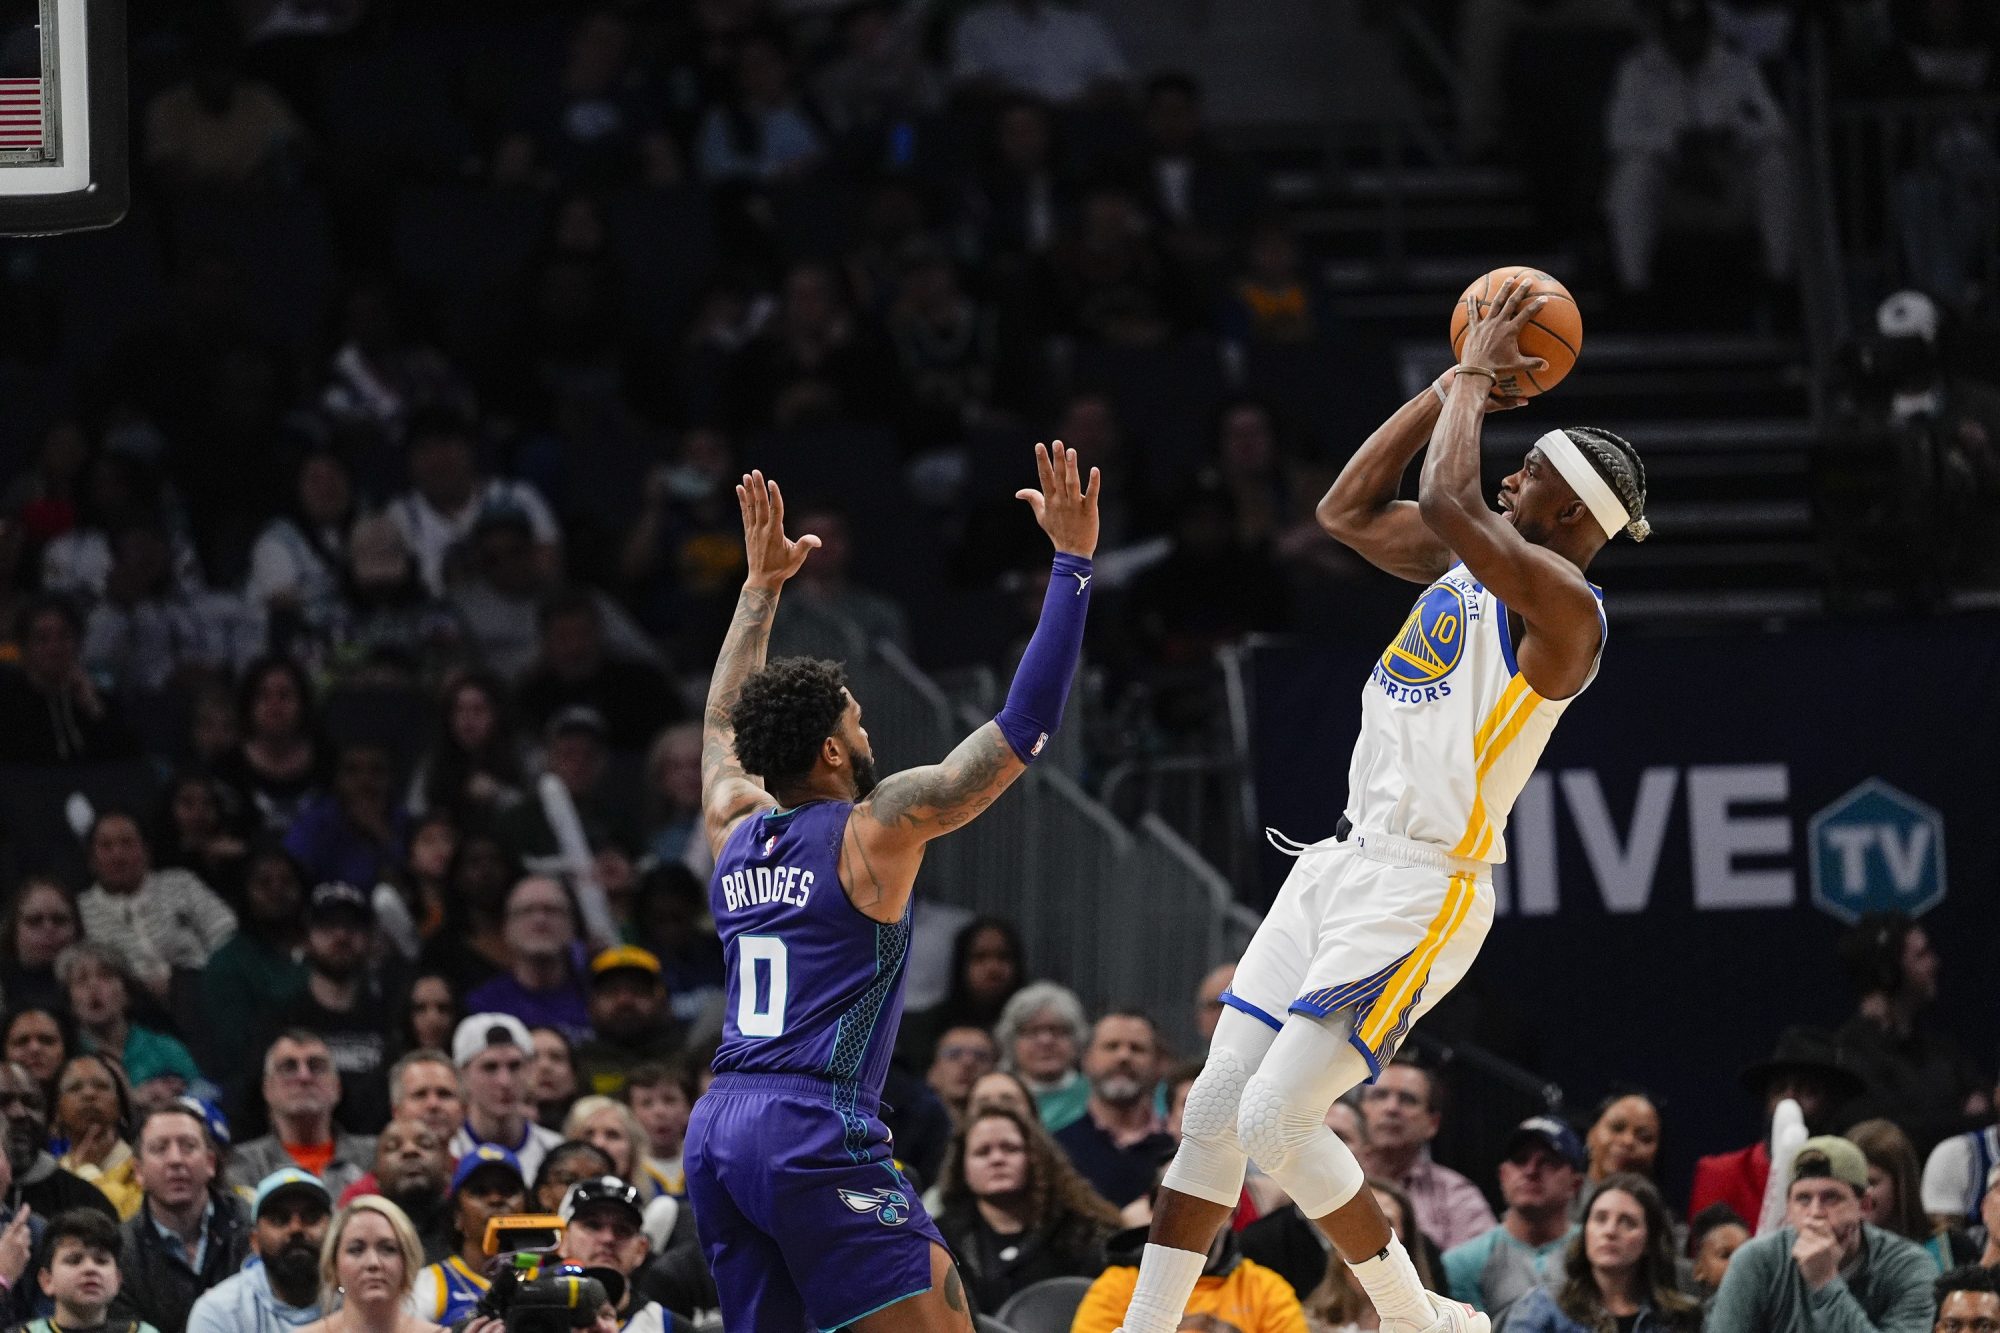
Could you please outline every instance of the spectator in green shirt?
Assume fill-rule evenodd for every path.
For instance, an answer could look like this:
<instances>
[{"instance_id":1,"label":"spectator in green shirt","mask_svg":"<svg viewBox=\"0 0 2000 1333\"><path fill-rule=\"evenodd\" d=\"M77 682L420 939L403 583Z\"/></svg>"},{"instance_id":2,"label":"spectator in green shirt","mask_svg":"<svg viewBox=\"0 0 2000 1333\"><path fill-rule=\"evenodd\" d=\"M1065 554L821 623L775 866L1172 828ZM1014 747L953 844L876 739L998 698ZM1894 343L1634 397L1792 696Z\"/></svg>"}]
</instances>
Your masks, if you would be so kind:
<instances>
[{"instance_id":1,"label":"spectator in green shirt","mask_svg":"<svg viewBox=\"0 0 2000 1333\"><path fill-rule=\"evenodd\" d=\"M1523 1122L1511 1137L1499 1169L1501 1192L1507 1207L1495 1229L1444 1252L1443 1263L1448 1295L1498 1318L1515 1301L1541 1285L1551 1270L1561 1267L1561 1257L1577 1229L1570 1216L1582 1180L1586 1159L1582 1142L1570 1126L1553 1116L1537 1116Z\"/></svg>"},{"instance_id":2,"label":"spectator in green shirt","mask_svg":"<svg viewBox=\"0 0 2000 1333\"><path fill-rule=\"evenodd\" d=\"M178 1039L131 1023L129 1016L130 990L124 957L112 946L86 939L68 947L58 959L56 970L78 1024L81 1049L117 1055L136 1096L143 1103L168 1100L183 1093L203 1076L187 1048Z\"/></svg>"},{"instance_id":3,"label":"spectator in green shirt","mask_svg":"<svg viewBox=\"0 0 2000 1333\"><path fill-rule=\"evenodd\" d=\"M237 931L212 957L202 975L202 994L207 1023L205 1058L217 1081L229 1087L245 1080L261 1052L252 1049L257 1024L245 1020L250 1016L277 1013L304 991L308 972L303 961L305 888L302 869L282 847L271 841L252 852L246 871L244 912Z\"/></svg>"},{"instance_id":4,"label":"spectator in green shirt","mask_svg":"<svg viewBox=\"0 0 2000 1333\"><path fill-rule=\"evenodd\" d=\"M1868 1188L1868 1166L1862 1151L1846 1138L1821 1136L1807 1139L1789 1163L1786 1226L1746 1243L1733 1257L1707 1322L1708 1333L1930 1333L1934 1309L1935 1262L1916 1244L1863 1221L1863 1200Z\"/></svg>"}]
</instances>

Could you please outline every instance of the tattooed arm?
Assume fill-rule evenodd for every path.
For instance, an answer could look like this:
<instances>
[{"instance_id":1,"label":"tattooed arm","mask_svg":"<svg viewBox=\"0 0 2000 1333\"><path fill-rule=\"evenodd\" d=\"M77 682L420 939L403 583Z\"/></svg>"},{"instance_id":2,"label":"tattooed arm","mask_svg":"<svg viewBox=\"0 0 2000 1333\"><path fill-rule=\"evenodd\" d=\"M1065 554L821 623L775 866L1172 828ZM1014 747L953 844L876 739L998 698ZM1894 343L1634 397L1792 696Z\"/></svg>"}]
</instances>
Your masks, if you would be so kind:
<instances>
[{"instance_id":1,"label":"tattooed arm","mask_svg":"<svg viewBox=\"0 0 2000 1333\"><path fill-rule=\"evenodd\" d=\"M851 813L841 845L841 880L851 902L868 917L889 923L902 918L927 842L966 824L990 806L1023 772L1059 724L1068 685L1076 670L1098 529L1099 471L1091 467L1086 482L1075 451L1057 443L1035 446L1040 487L1018 491L1056 547L1056 561L1042 615L1000 714L962 741L942 763L900 772L886 779Z\"/></svg>"},{"instance_id":2,"label":"tattooed arm","mask_svg":"<svg viewBox=\"0 0 2000 1333\"><path fill-rule=\"evenodd\" d=\"M808 553L820 545L817 536L805 535L793 542L783 535L783 497L776 483L753 471L735 487L744 522L749 572L713 674L705 708L701 766L704 828L712 854L717 853L735 825L747 816L775 805L775 800L744 769L736 756L731 711L744 682L764 665L772 624L783 583L800 569Z\"/></svg>"},{"instance_id":3,"label":"tattooed arm","mask_svg":"<svg viewBox=\"0 0 2000 1333\"><path fill-rule=\"evenodd\" d=\"M841 878L851 901L867 916L886 923L900 919L912 889L926 843L964 825L987 809L1026 769L995 722L988 722L959 743L942 763L903 770L883 780L868 799L856 806L847 823L841 854Z\"/></svg>"}]
</instances>

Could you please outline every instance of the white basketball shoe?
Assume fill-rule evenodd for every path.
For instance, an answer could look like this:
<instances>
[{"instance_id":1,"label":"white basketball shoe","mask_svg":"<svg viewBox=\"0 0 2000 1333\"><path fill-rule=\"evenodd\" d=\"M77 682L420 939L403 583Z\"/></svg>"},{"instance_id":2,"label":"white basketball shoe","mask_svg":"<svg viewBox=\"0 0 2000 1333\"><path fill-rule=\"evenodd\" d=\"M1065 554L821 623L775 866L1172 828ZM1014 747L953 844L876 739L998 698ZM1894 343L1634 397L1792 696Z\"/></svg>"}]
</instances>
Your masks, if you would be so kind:
<instances>
[{"instance_id":1,"label":"white basketball shoe","mask_svg":"<svg viewBox=\"0 0 2000 1333\"><path fill-rule=\"evenodd\" d=\"M1488 1316L1465 1304L1450 1300L1434 1293L1426 1293L1437 1318L1423 1329L1422 1333L1490 1333L1491 1322Z\"/></svg>"}]
</instances>

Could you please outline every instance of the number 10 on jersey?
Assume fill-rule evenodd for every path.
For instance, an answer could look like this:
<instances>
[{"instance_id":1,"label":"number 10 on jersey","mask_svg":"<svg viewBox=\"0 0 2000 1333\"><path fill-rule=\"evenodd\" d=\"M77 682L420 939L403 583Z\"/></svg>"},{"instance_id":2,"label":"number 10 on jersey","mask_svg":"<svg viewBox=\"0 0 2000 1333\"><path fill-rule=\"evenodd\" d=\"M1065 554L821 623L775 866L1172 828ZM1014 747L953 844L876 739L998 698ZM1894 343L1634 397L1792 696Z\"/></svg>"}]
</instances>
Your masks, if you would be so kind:
<instances>
[{"instance_id":1,"label":"number 10 on jersey","mask_svg":"<svg viewBox=\"0 0 2000 1333\"><path fill-rule=\"evenodd\" d=\"M739 1033L747 1037L768 1038L782 1035L785 1025L785 1013L788 991L788 961L784 940L775 936L744 936L737 939L738 961L738 994L736 1022Z\"/></svg>"}]
</instances>

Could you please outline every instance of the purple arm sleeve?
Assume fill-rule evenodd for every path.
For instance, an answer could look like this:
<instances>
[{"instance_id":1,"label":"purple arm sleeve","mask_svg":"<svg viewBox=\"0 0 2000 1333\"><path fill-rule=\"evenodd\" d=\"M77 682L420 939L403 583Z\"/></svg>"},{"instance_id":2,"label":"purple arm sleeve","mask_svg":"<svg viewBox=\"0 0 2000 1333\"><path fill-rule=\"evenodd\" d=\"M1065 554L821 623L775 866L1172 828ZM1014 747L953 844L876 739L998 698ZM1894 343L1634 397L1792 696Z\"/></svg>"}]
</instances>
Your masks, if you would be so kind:
<instances>
[{"instance_id":1,"label":"purple arm sleeve","mask_svg":"<svg viewBox=\"0 0 2000 1333\"><path fill-rule=\"evenodd\" d=\"M1057 553L1039 622L1017 668L1005 705L994 719L1021 762L1031 764L1060 724L1069 687L1079 661L1093 568L1089 558Z\"/></svg>"}]
</instances>

